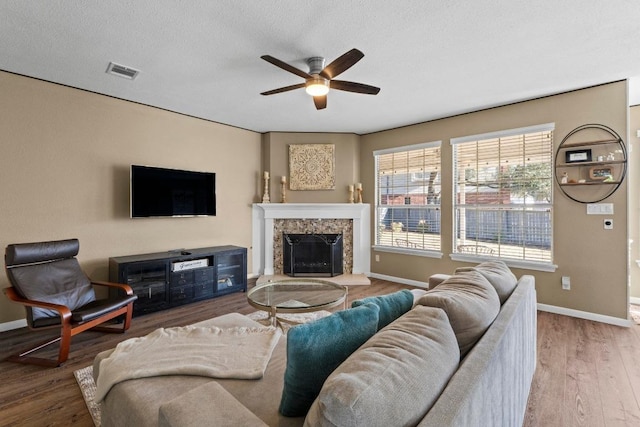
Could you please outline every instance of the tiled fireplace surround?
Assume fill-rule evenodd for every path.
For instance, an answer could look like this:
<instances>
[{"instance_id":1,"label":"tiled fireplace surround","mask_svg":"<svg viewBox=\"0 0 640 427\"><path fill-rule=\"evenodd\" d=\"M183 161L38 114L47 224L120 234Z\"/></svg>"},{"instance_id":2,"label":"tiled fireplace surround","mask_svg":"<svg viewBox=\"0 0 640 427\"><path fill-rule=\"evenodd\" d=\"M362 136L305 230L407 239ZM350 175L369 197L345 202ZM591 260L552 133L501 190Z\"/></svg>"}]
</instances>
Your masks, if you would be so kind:
<instances>
[{"instance_id":1,"label":"tiled fireplace surround","mask_svg":"<svg viewBox=\"0 0 640 427\"><path fill-rule=\"evenodd\" d=\"M267 275L282 274L283 269L282 256L282 233L343 233L343 266L345 274L370 274L370 204L328 203L277 203L272 204L254 204L252 210L253 240L252 244L253 262L253 274Z\"/></svg>"}]
</instances>

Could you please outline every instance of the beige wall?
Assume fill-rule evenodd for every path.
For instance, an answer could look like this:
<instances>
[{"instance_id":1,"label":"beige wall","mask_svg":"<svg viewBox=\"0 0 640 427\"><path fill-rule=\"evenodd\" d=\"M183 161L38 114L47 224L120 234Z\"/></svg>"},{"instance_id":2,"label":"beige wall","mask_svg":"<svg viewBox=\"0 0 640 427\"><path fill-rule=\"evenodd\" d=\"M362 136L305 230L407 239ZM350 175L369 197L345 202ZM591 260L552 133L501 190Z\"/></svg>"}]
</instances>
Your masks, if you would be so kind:
<instances>
[{"instance_id":1,"label":"beige wall","mask_svg":"<svg viewBox=\"0 0 640 427\"><path fill-rule=\"evenodd\" d=\"M554 190L554 262L559 268L553 273L524 270L515 270L517 274L535 274L538 303L626 319L627 315L627 179L615 194L604 201L614 204L614 230L608 231L603 230L603 217L599 215L586 215L586 205L569 200L556 186ZM374 165L372 151L385 148L441 140L443 169L452 164L451 138L547 123L555 122L554 141L556 148L566 134L582 124L599 123L609 126L625 139L627 134L627 82L618 82L563 94L368 135L361 137L360 164L366 199L371 200L374 194ZM452 239L452 211L452 178L444 173L442 179L442 247L444 254L442 260L408 255L372 251L372 272L380 274L424 282L432 273L452 271L465 263L451 261ZM571 276L571 291L561 289L561 276ZM375 254L380 256L380 262L375 261Z\"/></svg>"},{"instance_id":2,"label":"beige wall","mask_svg":"<svg viewBox=\"0 0 640 427\"><path fill-rule=\"evenodd\" d=\"M107 259L111 256L228 244L251 247L251 204L262 200L262 170L271 171L271 201L280 201L280 176L288 175L288 145L299 143L333 143L336 147L336 189L331 191L287 191L287 201L303 203L331 203L348 201L347 185L363 181L365 202L371 202L374 195L373 150L437 140L443 140L443 165L451 165L450 138L555 121L555 146L572 129L584 123L605 123L622 135L627 135L626 83L622 82L363 136L333 133L268 133L264 135L6 73L0 72L0 123L3 130L0 155L0 184L3 196L0 205L0 248L10 243L77 237L81 240L80 261L94 279L107 279ZM538 302L626 319L627 285L627 184L633 177L634 170L616 194L605 201L615 204L614 231L603 231L602 216L586 216L586 206L569 200L556 187L554 225L556 273L516 270L517 274L536 274ZM209 218L130 219L128 209L128 170L131 163L217 172L218 216ZM371 261L374 273L424 282L432 272L449 272L465 263L450 261L451 235L443 232L443 259L435 259L379 252L380 262ZM0 297L0 323L24 318L23 308ZM451 230L451 179L443 177L443 230ZM633 239L632 261L639 258L638 218L629 229ZM640 110L631 109L631 142L636 143L635 130L640 128ZM632 295L639 297L638 268L634 263L630 272L635 275ZM560 276L571 276L572 291L561 291ZM640 214L638 198L632 195L630 207ZM0 288L8 285L5 275L0 275ZM637 148L631 154L636 165L640 154Z\"/></svg>"},{"instance_id":3,"label":"beige wall","mask_svg":"<svg viewBox=\"0 0 640 427\"><path fill-rule=\"evenodd\" d=\"M263 135L265 157L263 161L264 170L269 171L271 176L270 185L271 202L281 202L281 176L289 177L288 150L289 144L335 144L335 157L336 183L335 190L292 191L287 188L287 203L347 203L349 197L348 186L359 181L359 136L354 134L334 133L293 133L271 132Z\"/></svg>"},{"instance_id":4,"label":"beige wall","mask_svg":"<svg viewBox=\"0 0 640 427\"><path fill-rule=\"evenodd\" d=\"M637 132L640 131L640 106L635 106L630 109L629 132L630 152L629 182L633 183L629 192L629 216L630 250L630 297L640 300L640 268L638 264L640 261L640 195L638 191L638 183L640 183L640 142L640 138L637 137Z\"/></svg>"},{"instance_id":5,"label":"beige wall","mask_svg":"<svg viewBox=\"0 0 640 427\"><path fill-rule=\"evenodd\" d=\"M76 237L82 242L79 259L89 275L96 279L108 279L108 258L112 256L231 244L249 248L251 244L251 206L261 192L259 186L262 154L260 134L11 74L0 72L0 128L2 132L0 156L0 248L10 243L39 241ZM129 168L130 164L137 164L215 172L217 180L217 217L203 218L129 219ZM24 309L1 296L0 301L0 323L24 318ZM0 274L0 289L9 286L5 274Z\"/></svg>"}]
</instances>

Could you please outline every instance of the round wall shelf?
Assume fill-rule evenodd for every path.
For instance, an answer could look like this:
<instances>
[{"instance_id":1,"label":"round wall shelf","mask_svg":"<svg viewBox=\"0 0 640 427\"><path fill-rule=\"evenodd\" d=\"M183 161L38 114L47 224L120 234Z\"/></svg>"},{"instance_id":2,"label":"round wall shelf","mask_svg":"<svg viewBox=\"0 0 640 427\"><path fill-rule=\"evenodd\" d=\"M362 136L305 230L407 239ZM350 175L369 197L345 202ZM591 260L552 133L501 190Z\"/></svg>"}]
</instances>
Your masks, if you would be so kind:
<instances>
[{"instance_id":1,"label":"round wall shelf","mask_svg":"<svg viewBox=\"0 0 640 427\"><path fill-rule=\"evenodd\" d=\"M621 185L626 175L627 159L627 154L625 146L619 135L609 127L599 124L585 124L571 131L561 142L556 152L555 163L555 176L557 184L563 193L572 200L581 203L597 203L612 195Z\"/></svg>"}]
</instances>

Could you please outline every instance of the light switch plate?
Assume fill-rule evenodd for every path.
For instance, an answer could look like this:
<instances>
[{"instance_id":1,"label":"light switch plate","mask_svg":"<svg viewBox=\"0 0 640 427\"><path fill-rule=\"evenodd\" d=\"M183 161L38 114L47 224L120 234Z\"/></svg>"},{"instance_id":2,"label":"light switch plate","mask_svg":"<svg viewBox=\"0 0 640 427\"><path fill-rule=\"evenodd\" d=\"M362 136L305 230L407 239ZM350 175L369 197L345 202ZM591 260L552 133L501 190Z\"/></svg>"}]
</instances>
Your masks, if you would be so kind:
<instances>
[{"instance_id":1,"label":"light switch plate","mask_svg":"<svg viewBox=\"0 0 640 427\"><path fill-rule=\"evenodd\" d=\"M604 229L607 230L612 230L613 228L613 219L604 219Z\"/></svg>"},{"instance_id":2,"label":"light switch plate","mask_svg":"<svg viewBox=\"0 0 640 427\"><path fill-rule=\"evenodd\" d=\"M612 203L596 203L594 204L587 204L587 215L614 215L614 208Z\"/></svg>"}]
</instances>

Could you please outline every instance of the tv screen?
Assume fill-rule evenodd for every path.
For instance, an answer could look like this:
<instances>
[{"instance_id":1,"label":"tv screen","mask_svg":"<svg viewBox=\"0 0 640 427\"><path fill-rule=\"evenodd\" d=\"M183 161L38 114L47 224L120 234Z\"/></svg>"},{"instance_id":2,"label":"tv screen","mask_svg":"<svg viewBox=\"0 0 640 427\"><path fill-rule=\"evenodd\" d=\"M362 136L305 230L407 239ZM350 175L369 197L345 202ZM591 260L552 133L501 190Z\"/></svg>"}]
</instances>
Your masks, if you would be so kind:
<instances>
[{"instance_id":1,"label":"tv screen","mask_svg":"<svg viewBox=\"0 0 640 427\"><path fill-rule=\"evenodd\" d=\"M216 212L215 173L170 169L136 165L132 165L130 177L130 205L132 218L151 217L209 216L214 216Z\"/></svg>"}]
</instances>

